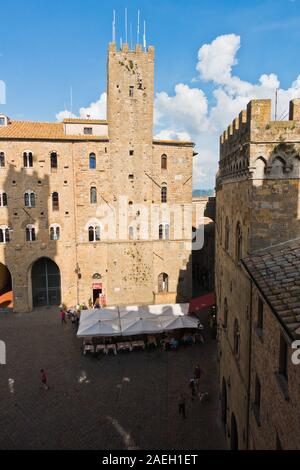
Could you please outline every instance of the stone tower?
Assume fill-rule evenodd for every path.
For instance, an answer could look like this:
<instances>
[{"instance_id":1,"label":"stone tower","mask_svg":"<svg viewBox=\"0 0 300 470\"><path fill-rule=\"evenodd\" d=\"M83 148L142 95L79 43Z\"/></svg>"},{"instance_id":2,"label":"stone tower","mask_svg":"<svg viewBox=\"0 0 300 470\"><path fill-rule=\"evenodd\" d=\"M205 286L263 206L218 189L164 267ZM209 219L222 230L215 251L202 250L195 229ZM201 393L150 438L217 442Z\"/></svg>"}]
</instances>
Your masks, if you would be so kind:
<instances>
[{"instance_id":1,"label":"stone tower","mask_svg":"<svg viewBox=\"0 0 300 470\"><path fill-rule=\"evenodd\" d=\"M153 142L153 109L154 87L154 48L150 46L146 52L143 51L141 45L137 45L134 51L130 51L127 44L123 44L121 51L116 49L116 45L112 42L109 46L108 59L107 107L109 143L110 152L113 188L114 192L120 194L120 188L124 188L129 199L135 202L151 202L151 180L145 181L145 172L151 175L153 152L152 148Z\"/></svg>"}]
</instances>

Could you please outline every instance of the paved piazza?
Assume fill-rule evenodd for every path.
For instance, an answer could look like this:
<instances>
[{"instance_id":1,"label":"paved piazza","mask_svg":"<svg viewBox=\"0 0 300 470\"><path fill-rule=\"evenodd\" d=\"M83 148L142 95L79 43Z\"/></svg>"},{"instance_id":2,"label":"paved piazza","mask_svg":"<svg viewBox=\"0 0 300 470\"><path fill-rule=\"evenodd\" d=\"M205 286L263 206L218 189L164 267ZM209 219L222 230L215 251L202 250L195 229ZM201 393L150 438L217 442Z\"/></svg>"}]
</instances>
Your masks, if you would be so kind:
<instances>
[{"instance_id":1,"label":"paved piazza","mask_svg":"<svg viewBox=\"0 0 300 470\"><path fill-rule=\"evenodd\" d=\"M177 352L147 351L136 351L112 356L95 358L81 355L81 341L76 338L74 326L70 323L62 327L57 309L41 309L29 314L0 314L0 339L5 341L7 346L7 366L0 366L0 449L209 449L225 449L223 432L220 423L217 381L216 343L206 334L206 344L183 348ZM192 402L188 383L198 362L205 371L202 381L202 390L210 392L210 400L204 403ZM178 414L178 397L183 391L187 399L187 419L183 420ZM39 374L41 367L47 371L50 391L41 390Z\"/></svg>"}]
</instances>

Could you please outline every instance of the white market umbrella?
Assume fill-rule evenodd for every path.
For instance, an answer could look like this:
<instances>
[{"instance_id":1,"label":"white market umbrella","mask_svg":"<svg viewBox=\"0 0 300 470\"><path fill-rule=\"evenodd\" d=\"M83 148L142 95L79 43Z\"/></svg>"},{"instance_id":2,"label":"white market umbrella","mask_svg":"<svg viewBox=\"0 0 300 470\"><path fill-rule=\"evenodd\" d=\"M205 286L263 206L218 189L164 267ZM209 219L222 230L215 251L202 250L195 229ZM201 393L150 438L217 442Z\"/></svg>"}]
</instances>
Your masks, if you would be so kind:
<instances>
[{"instance_id":1,"label":"white market umbrella","mask_svg":"<svg viewBox=\"0 0 300 470\"><path fill-rule=\"evenodd\" d=\"M77 334L78 337L82 337L113 336L120 336L121 334L120 325L119 320L90 320L92 321L87 321L80 324Z\"/></svg>"},{"instance_id":2,"label":"white market umbrella","mask_svg":"<svg viewBox=\"0 0 300 470\"><path fill-rule=\"evenodd\" d=\"M156 320L158 319L148 319L140 318L132 319L123 317L121 320L121 328L123 336L127 336L143 334L153 334L158 333L163 331L162 323Z\"/></svg>"},{"instance_id":3,"label":"white market umbrella","mask_svg":"<svg viewBox=\"0 0 300 470\"><path fill-rule=\"evenodd\" d=\"M114 320L118 319L118 309L116 308L111 309L107 308L109 309L100 309L82 310L81 312L80 319L80 323L87 321L91 319L96 320Z\"/></svg>"},{"instance_id":4,"label":"white market umbrella","mask_svg":"<svg viewBox=\"0 0 300 470\"><path fill-rule=\"evenodd\" d=\"M188 328L193 328L197 329L199 320L185 315L184 315L171 319L169 318L165 320L163 318L163 327L165 331Z\"/></svg>"}]
</instances>

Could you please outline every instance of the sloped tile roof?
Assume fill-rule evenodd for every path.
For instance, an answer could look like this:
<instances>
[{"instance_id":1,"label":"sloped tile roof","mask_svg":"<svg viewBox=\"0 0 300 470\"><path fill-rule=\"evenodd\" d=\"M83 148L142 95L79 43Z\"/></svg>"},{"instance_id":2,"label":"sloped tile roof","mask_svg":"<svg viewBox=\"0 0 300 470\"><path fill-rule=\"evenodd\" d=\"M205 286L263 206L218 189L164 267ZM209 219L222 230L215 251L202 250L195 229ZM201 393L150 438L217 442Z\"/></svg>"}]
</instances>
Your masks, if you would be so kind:
<instances>
[{"instance_id":1,"label":"sloped tile roof","mask_svg":"<svg viewBox=\"0 0 300 470\"><path fill-rule=\"evenodd\" d=\"M300 338L300 238L286 242L258 251L241 261L270 306L292 339Z\"/></svg>"},{"instance_id":2,"label":"sloped tile roof","mask_svg":"<svg viewBox=\"0 0 300 470\"><path fill-rule=\"evenodd\" d=\"M71 141L76 140L91 140L93 141L98 140L100 141L107 140L107 137L91 135L66 135L64 131L64 123L60 122L55 123L43 122L19 121L11 121L9 125L5 126L0 126L0 139L13 139L54 140L67 140Z\"/></svg>"}]
</instances>

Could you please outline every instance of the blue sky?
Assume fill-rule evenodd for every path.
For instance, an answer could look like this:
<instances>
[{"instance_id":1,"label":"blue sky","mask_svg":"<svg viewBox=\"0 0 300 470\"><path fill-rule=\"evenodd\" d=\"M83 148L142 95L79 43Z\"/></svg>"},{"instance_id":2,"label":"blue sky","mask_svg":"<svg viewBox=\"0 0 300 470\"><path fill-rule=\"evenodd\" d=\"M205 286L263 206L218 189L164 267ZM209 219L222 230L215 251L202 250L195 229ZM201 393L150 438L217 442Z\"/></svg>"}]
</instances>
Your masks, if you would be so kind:
<instances>
[{"instance_id":1,"label":"blue sky","mask_svg":"<svg viewBox=\"0 0 300 470\"><path fill-rule=\"evenodd\" d=\"M263 74L276 74L283 90L288 89L300 73L299 43L300 39L300 0L208 1L194 0L110 1L92 0L78 1L64 0L60 1L16 0L12 2L2 2L1 9L0 79L5 81L7 88L6 105L0 105L0 111L15 119L36 120L55 120L56 114L69 104L69 88L73 87L74 112L96 100L106 88L106 68L107 46L111 38L112 9L117 11L117 37L124 36L124 7L128 8L129 21L133 22L135 32L137 9L140 8L142 18L147 20L148 42L156 46L155 93L164 92L169 98L175 95L174 87L178 84L186 84L189 89L198 88L204 93L210 110L216 103L215 88L228 86L220 83L215 78L196 71L198 49L205 44L211 44L217 37L233 34L240 38L240 47L235 53L234 75L247 82L255 84ZM195 135L196 126L187 126L174 118L163 104L160 108L160 119L156 123L157 132L174 125L176 132L186 132L197 144L197 149L200 153L196 183L198 187L212 187L217 158L210 157L209 152L216 152L213 143L206 143L205 171L201 171L201 138ZM228 120L233 117L228 112Z\"/></svg>"}]
</instances>

